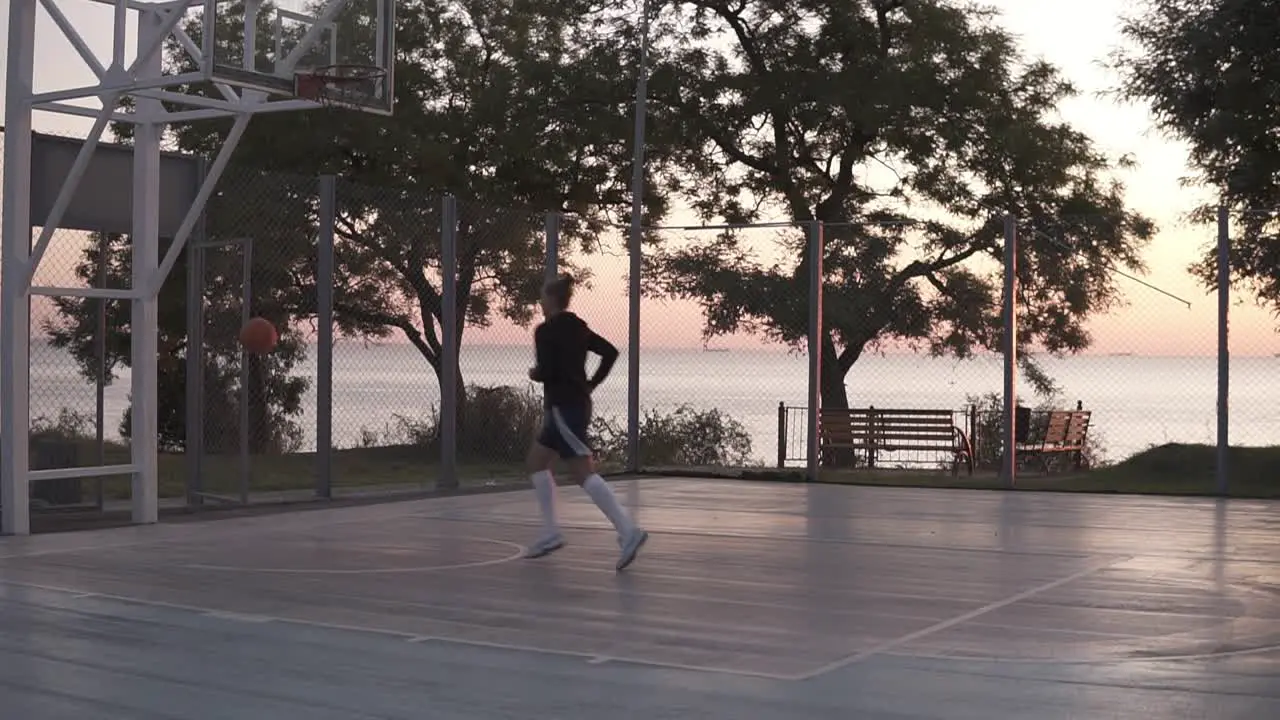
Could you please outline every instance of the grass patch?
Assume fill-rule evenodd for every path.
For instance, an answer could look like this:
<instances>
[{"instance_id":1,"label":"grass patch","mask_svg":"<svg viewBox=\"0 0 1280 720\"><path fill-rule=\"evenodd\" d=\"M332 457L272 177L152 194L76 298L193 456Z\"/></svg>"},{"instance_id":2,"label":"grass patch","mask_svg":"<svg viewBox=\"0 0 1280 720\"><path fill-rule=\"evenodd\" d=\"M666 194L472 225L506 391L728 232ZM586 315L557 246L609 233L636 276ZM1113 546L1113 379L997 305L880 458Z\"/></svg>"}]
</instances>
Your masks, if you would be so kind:
<instances>
[{"instance_id":1,"label":"grass patch","mask_svg":"<svg viewBox=\"0 0 1280 720\"><path fill-rule=\"evenodd\" d=\"M1217 450L1214 446L1167 444L1151 448L1124 461L1071 479L1074 489L1083 492L1120 492L1146 494L1216 495ZM1280 446L1274 447L1233 447L1228 449L1229 495L1235 497L1280 498Z\"/></svg>"},{"instance_id":2,"label":"grass patch","mask_svg":"<svg viewBox=\"0 0 1280 720\"><path fill-rule=\"evenodd\" d=\"M390 446L333 450L332 455L332 483L335 488L406 487L437 487L441 478L438 459L421 446ZM318 472L318 458L315 452L250 456L248 468L248 485L251 492L279 492L314 488ZM240 492L242 471L240 458L236 455L207 455L201 458L201 475L205 492L234 495ZM523 476L522 461L508 462L459 463L459 485ZM161 455L159 471L159 489L162 497L178 497L184 495L188 473L188 459L184 454Z\"/></svg>"},{"instance_id":3,"label":"grass patch","mask_svg":"<svg viewBox=\"0 0 1280 720\"><path fill-rule=\"evenodd\" d=\"M437 457L429 449L416 445L335 449L332 454L332 485L334 489L437 489L442 475ZM274 493L311 490L315 487L318 470L318 458L315 452L249 456L249 486L250 493ZM458 470L458 485L462 488L489 485L503 485L522 482L527 477L522 459L507 461L461 461ZM238 455L206 455L200 459L204 492L236 498L241 490L241 461ZM161 454L158 459L158 490L161 498L185 497L189 458L182 454ZM97 446L91 439L61 442L57 457L63 461L58 467L88 466L99 463ZM130 479L125 476L102 477L105 498L122 501L130 496ZM127 446L112 443L107 446L103 459L106 464L127 464L130 460ZM81 481L85 500L96 495L95 486L99 479L90 477ZM603 462L599 468L603 474L620 469Z\"/></svg>"},{"instance_id":4,"label":"grass patch","mask_svg":"<svg viewBox=\"0 0 1280 720\"><path fill-rule=\"evenodd\" d=\"M1213 446L1169 444L1148 449L1118 464L1083 473L1046 475L1027 472L1019 476L1016 489L1039 491L1200 496L1216 496L1216 450ZM334 489L437 489L441 475L435 454L419 444L333 450L333 481ZM990 472L956 476L938 471L853 470L822 470L820 483L883 486L1004 490L998 474ZM1280 498L1280 447L1239 447L1229 450L1230 496L1243 498ZM315 487L318 460L314 452L250 457L249 488L251 493L308 491ZM646 474L687 477L726 478L781 482L805 482L804 469L665 465L644 468ZM525 473L520 459L503 462L459 462L458 484L461 488L522 483ZM235 497L240 493L241 461L236 455L208 455L201 459L205 492ZM159 459L159 493L162 498L182 498L186 493L187 458L180 454L162 454ZM98 450L91 440L61 441L60 458L73 452L76 466L98 463ZM107 499L120 500L129 498L128 477L104 478L104 493ZM103 461L109 465L129 462L127 447L109 443ZM86 500L93 496L95 477L81 481ZM600 467L602 474L621 471L620 464L605 462ZM33 461L39 456L33 442Z\"/></svg>"},{"instance_id":5,"label":"grass patch","mask_svg":"<svg viewBox=\"0 0 1280 720\"><path fill-rule=\"evenodd\" d=\"M1019 476L1015 489L1030 491L1197 496L1216 496L1216 448L1212 446L1171 444L1151 448L1120 463L1084 473L1043 475L1028 472ZM971 477L937 472L854 470L822 470L819 477L819 483L881 486L1005 490L998 474L980 472ZM1229 497L1280 499L1280 447L1236 447L1229 450ZM717 478L736 478L762 481L805 482L805 470L797 468L777 469L765 468L653 467L646 470L656 475Z\"/></svg>"}]
</instances>

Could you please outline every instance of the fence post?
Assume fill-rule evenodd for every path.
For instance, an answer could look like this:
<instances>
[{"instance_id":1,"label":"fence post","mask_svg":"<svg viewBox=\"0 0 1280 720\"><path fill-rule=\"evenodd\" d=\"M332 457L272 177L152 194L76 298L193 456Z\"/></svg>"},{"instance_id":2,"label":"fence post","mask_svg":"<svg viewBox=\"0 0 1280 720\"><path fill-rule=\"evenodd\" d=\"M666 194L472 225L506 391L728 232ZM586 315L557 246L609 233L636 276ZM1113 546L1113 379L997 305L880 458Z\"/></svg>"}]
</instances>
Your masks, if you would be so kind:
<instances>
[{"instance_id":1,"label":"fence post","mask_svg":"<svg viewBox=\"0 0 1280 720\"><path fill-rule=\"evenodd\" d=\"M457 256L457 205L455 196L445 194L441 208L441 333L442 369L441 376L440 469L436 487L443 489L453 489L458 487L457 439L459 398L457 392L458 369Z\"/></svg>"},{"instance_id":2,"label":"fence post","mask_svg":"<svg viewBox=\"0 0 1280 720\"><path fill-rule=\"evenodd\" d=\"M333 334L334 226L336 214L336 177L331 175L323 175L318 178L318 206L319 216L316 277L317 298L317 365L316 466L315 491L318 498L332 498L332 446Z\"/></svg>"},{"instance_id":3,"label":"fence post","mask_svg":"<svg viewBox=\"0 0 1280 720\"><path fill-rule=\"evenodd\" d=\"M1218 207L1217 270L1218 329L1217 336L1217 412L1216 465L1216 490L1219 495L1226 496L1229 490L1229 388L1230 366L1229 338L1230 290L1230 234L1229 209L1225 204Z\"/></svg>"},{"instance_id":4,"label":"fence post","mask_svg":"<svg viewBox=\"0 0 1280 720\"><path fill-rule=\"evenodd\" d=\"M205 415L204 398L204 260L207 242L205 213L201 213L200 219L187 246L187 330L185 440L184 451L187 506L203 505L203 489L202 464L205 436L204 419ZM206 174L207 161L202 158L197 161L196 185L198 189Z\"/></svg>"},{"instance_id":5,"label":"fence post","mask_svg":"<svg viewBox=\"0 0 1280 720\"><path fill-rule=\"evenodd\" d=\"M251 467L249 426L251 421L250 406L250 364L259 362L258 358L242 347L239 374L240 381L239 396L239 479L240 501L242 505L249 505ZM241 326L246 325L252 316L253 285L252 281L253 255L254 240L250 237L242 241L242 291Z\"/></svg>"},{"instance_id":6,"label":"fence post","mask_svg":"<svg viewBox=\"0 0 1280 720\"><path fill-rule=\"evenodd\" d=\"M558 276L558 254L560 235L561 217L559 213L552 212L546 214L544 221L545 247L545 280L550 283Z\"/></svg>"},{"instance_id":7,"label":"fence post","mask_svg":"<svg viewBox=\"0 0 1280 720\"><path fill-rule=\"evenodd\" d=\"M107 320L107 300L103 297L95 302L96 311L94 341L95 351L95 434L96 460L99 465L106 465L105 424L105 392L107 369L106 346ZM107 269L108 271L109 233L99 233L97 286L104 288L108 286ZM97 508L101 513L105 508L105 487L103 478L98 478L96 484L95 499Z\"/></svg>"},{"instance_id":8,"label":"fence post","mask_svg":"<svg viewBox=\"0 0 1280 720\"><path fill-rule=\"evenodd\" d=\"M778 405L777 426L777 468L784 468L787 455L786 450L787 429L786 424L786 407L784 401L780 401Z\"/></svg>"},{"instance_id":9,"label":"fence post","mask_svg":"<svg viewBox=\"0 0 1280 720\"><path fill-rule=\"evenodd\" d=\"M973 455L973 460L976 464L978 461L979 448L978 427L978 411L976 405L972 404L968 406L966 414L966 430L970 443L970 449Z\"/></svg>"},{"instance_id":10,"label":"fence post","mask_svg":"<svg viewBox=\"0 0 1280 720\"><path fill-rule=\"evenodd\" d=\"M1004 326L1003 369L1003 446L1001 474L1003 483L1011 489L1016 483L1017 394L1017 328L1016 305L1017 279L1017 220L1010 214L1004 217L1004 285L1003 322Z\"/></svg>"},{"instance_id":11,"label":"fence post","mask_svg":"<svg viewBox=\"0 0 1280 720\"><path fill-rule=\"evenodd\" d=\"M647 107L648 57L650 42L650 15L653 11L652 2L644 0L640 22L640 41L635 96L631 190L631 213L628 249L629 253L628 273L627 458L626 471L637 474L641 468L640 417L640 347L642 247Z\"/></svg>"},{"instance_id":12,"label":"fence post","mask_svg":"<svg viewBox=\"0 0 1280 720\"><path fill-rule=\"evenodd\" d=\"M809 227L808 249L809 259L809 324L808 341L809 365L806 439L807 481L814 482L818 479L820 454L819 431L821 402L822 344L824 336L823 319L823 255L824 249L823 222L814 220Z\"/></svg>"}]
</instances>

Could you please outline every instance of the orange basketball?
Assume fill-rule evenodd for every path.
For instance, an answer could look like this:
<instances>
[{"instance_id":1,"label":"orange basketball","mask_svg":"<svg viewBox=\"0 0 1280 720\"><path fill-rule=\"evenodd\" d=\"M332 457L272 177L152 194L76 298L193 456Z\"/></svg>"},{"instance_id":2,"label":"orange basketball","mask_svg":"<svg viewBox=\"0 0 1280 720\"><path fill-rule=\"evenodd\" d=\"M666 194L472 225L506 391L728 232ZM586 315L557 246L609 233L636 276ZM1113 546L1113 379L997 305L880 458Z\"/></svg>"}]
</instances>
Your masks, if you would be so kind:
<instances>
[{"instance_id":1,"label":"orange basketball","mask_svg":"<svg viewBox=\"0 0 1280 720\"><path fill-rule=\"evenodd\" d=\"M239 340L241 344L249 353L262 354L272 351L278 342L278 332L272 323L261 317L253 317L242 328L239 335Z\"/></svg>"}]
</instances>

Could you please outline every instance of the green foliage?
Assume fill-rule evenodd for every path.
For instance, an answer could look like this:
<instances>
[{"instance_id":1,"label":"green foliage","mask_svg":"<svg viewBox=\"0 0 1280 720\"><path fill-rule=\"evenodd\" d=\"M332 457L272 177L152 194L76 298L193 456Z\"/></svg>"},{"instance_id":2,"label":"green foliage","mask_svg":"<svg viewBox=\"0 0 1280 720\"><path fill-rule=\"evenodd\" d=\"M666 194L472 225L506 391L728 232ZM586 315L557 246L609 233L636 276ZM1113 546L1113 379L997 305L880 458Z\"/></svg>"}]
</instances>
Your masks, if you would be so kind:
<instances>
[{"instance_id":1,"label":"green foliage","mask_svg":"<svg viewBox=\"0 0 1280 720\"><path fill-rule=\"evenodd\" d=\"M668 415L652 410L646 411L641 421L640 432L645 464L669 466L743 466L751 464L751 438L744 425L717 409L697 410L684 404ZM467 387L459 423L458 456L462 462L517 462L523 460L541 428L544 411L542 397L531 389L500 386L486 387L472 385ZM439 413L434 407L424 418L395 417L392 423L380 430L363 427L359 446L366 447L397 445L423 445L428 453L439 453ZM620 463L625 460L627 441L625 428L614 419L595 417L587 438L599 462Z\"/></svg>"},{"instance_id":2,"label":"green foliage","mask_svg":"<svg viewBox=\"0 0 1280 720\"><path fill-rule=\"evenodd\" d=\"M665 177L665 188L686 194L703 218L747 223L779 212L796 221L825 221L824 287L827 333L823 348L822 398L828 407L848 406L843 379L863 353L891 341L958 357L999 347L1003 211L1020 218L1020 342L1056 353L1079 351L1091 342L1084 322L1119 302L1111 267L1141 268L1139 250L1155 229L1150 221L1126 208L1121 186L1110 177L1119 164L1098 151L1088 137L1056 118L1056 106L1076 92L1052 65L1020 56L1013 36L998 26L996 12L964 2L875 0L805 3L765 0L731 3L691 0L663 8L651 87L656 127L675 127L684 141L678 174ZM802 232L792 231L778 238L781 256L795 260L771 264L733 232L691 248L654 253L645 271L649 289L702 304L708 337L749 330L779 343L799 345L807 334L808 252Z\"/></svg>"},{"instance_id":3,"label":"green foliage","mask_svg":"<svg viewBox=\"0 0 1280 720\"><path fill-rule=\"evenodd\" d=\"M975 465L978 469L1000 470L1003 447L1003 418L1004 408L1002 395L994 393L966 397L966 405L970 407L973 423L971 441L974 445ZM1041 397L1040 402L1032 408L1030 425L1027 429L1029 439L1042 438L1047 428L1049 411L1063 409L1067 405L1059 395ZM1086 469L1096 469L1108 465L1105 440L1101 431L1091 422L1086 439L1086 448L1081 457L1081 468Z\"/></svg>"},{"instance_id":4,"label":"green foliage","mask_svg":"<svg viewBox=\"0 0 1280 720\"><path fill-rule=\"evenodd\" d=\"M1211 496L1219 494L1217 483L1217 449L1211 445L1190 445L1169 443L1152 447L1114 464L1069 480L1066 489L1082 492L1134 493L1172 495ZM1228 449L1229 482L1226 494L1231 497L1258 498L1280 498L1280 486L1275 471L1280 459L1280 447L1266 447L1232 447Z\"/></svg>"},{"instance_id":5,"label":"green foliage","mask_svg":"<svg viewBox=\"0 0 1280 720\"><path fill-rule=\"evenodd\" d=\"M206 452L228 452L239 443L241 364L246 361L238 342L242 308L243 261L237 248L206 251L204 264L205 340L202 349ZM281 329L280 342L272 354L247 357L250 451L257 453L286 452L298 448L302 432L296 421L310 381L289 374L306 355L305 341L297 329L290 326L285 295L296 290L285 283L266 281L254 292L252 313L268 318ZM187 326L187 263L192 253L188 245L159 294L158 372L159 450L175 453L186 448L186 357L190 350ZM98 379L97 345L100 314L105 324L104 345L107 371L102 381L110 385L120 368L130 367L131 304L65 296L52 299L57 313L43 321L42 328L53 347L69 351L85 379ZM131 281L131 241L127 235L95 234L73 272L88 286L127 287ZM253 258L252 277L260 280L289 266L278 259L260 253ZM221 207L214 198L209 226L211 237L217 237ZM128 409L120 420L120 433L127 438L132 430ZM166 253L167 242L162 240L160 254Z\"/></svg>"},{"instance_id":6,"label":"green foliage","mask_svg":"<svg viewBox=\"0 0 1280 720\"><path fill-rule=\"evenodd\" d=\"M1123 33L1131 46L1114 54L1111 65L1124 77L1118 93L1126 99L1147 103L1160 130L1188 144L1197 181L1215 189L1221 201L1241 212L1236 219L1231 259L1233 278L1249 287L1263 303L1280 309L1280 183L1280 55L1275 52L1280 31L1280 0L1149 0L1124 20ZM1217 287L1217 257L1212 249L1191 269L1205 286ZM1210 220L1217 200L1196 210L1197 219Z\"/></svg>"},{"instance_id":7,"label":"green foliage","mask_svg":"<svg viewBox=\"0 0 1280 720\"><path fill-rule=\"evenodd\" d=\"M29 428L29 438L33 441L80 441L92 439L96 436L93 430L95 419L86 413L79 412L67 407L61 407L56 417L40 416L32 418Z\"/></svg>"},{"instance_id":8,"label":"green foliage","mask_svg":"<svg viewBox=\"0 0 1280 720\"><path fill-rule=\"evenodd\" d=\"M561 264L583 279L590 273L572 263L573 251L597 249L607 223L620 221L627 208L631 153L629 95L617 81L630 75L628 54L595 42L611 22L601 9L580 1L550 4L408 0L396 9L395 116L386 118L342 109L262 114L253 120L235 153L233 164L258 171L339 175L334 311L340 330L349 335L382 338L398 333L414 345L438 375L441 367L440 196L449 192L460 198L457 300L462 330L501 318L528 325L544 273L543 212L568 211L561 226ZM228 215L245 235L258 237L262 226L284 226L266 199L283 195L263 186L280 180L265 174L259 183L223 179L221 195ZM229 130L231 121L204 121L174 126L169 140L181 150L207 155L217 152ZM314 244L314 190L309 188L283 200L310 210L303 222L290 224L296 237ZM245 6L232 3L219 8L220 37L237 37ZM176 70L193 70L193 60L173 42L167 48L167 63ZM314 314L313 293L287 308L296 319ZM336 18L338 26L356 21L365 4L354 3ZM193 20L185 29L199 45L201 25ZM656 195L646 202L656 216L666 209ZM315 282L305 271L284 283ZM266 43L260 43L259 67L268 64ZM257 17L266 24L271 14L269 2ZM215 94L212 86L194 86L196 94ZM656 150L649 159L660 167L665 155Z\"/></svg>"},{"instance_id":9,"label":"green foliage","mask_svg":"<svg viewBox=\"0 0 1280 720\"><path fill-rule=\"evenodd\" d=\"M543 415L542 397L530 388L467 385L463 393L458 427L457 450L459 459L465 462L478 461L517 462L522 461L541 426ZM440 417L438 408L432 407L424 417L414 418L396 415L392 423L380 430L361 428L360 447L399 445L424 445L432 455L440 452Z\"/></svg>"},{"instance_id":10,"label":"green foliage","mask_svg":"<svg viewBox=\"0 0 1280 720\"><path fill-rule=\"evenodd\" d=\"M744 426L718 409L697 410L688 405L681 405L667 415L652 409L644 412L640 425L641 461L645 467L664 466L707 467L712 466L741 467L753 464L751 436ZM620 462L625 461L627 445L626 429L611 420L597 418L592 425L593 443L602 459Z\"/></svg>"}]
</instances>

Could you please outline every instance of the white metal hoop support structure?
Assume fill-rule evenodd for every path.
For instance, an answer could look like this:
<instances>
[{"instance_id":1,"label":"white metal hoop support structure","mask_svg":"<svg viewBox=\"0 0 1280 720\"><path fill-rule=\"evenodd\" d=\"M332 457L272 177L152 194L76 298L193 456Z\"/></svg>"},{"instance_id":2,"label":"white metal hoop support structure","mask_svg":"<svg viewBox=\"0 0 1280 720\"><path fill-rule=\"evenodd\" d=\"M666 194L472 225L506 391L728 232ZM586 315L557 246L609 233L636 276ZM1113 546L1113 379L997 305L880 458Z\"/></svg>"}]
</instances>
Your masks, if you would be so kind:
<instances>
[{"instance_id":1,"label":"white metal hoop support structure","mask_svg":"<svg viewBox=\"0 0 1280 720\"><path fill-rule=\"evenodd\" d=\"M268 102L266 92L214 83L220 97L199 97L170 90L206 78L204 73L164 74L162 55L166 39L172 40L199 64L204 62L201 51L180 23L188 10L205 4L203 0L150 3L139 0L88 0L114 7L111 58L98 58L56 0L10 0L6 93L0 299L0 532L9 535L30 534L30 483L42 479L131 475L132 521L141 524L158 522L157 295L200 219L205 205L254 113L309 109L316 105L303 99ZM30 300L33 295L58 295L131 301L132 406L131 459L127 464L34 471L30 469ZM132 277L129 289L33 287L41 261L93 160L94 150L112 121L134 124L132 191ZM235 118L226 141L209 167L164 256L160 257L161 140L166 124L229 116ZM83 141L33 244L32 179L33 113L39 111L94 118L94 127ZM37 11L42 7L96 79L93 85L39 93L33 91ZM137 16L137 46L134 61L125 63L130 15ZM71 105L65 101L89 97L100 98L102 109ZM131 113L120 110L118 100L126 94L136 99ZM332 16L345 4L345 0L329 0L325 16ZM164 103L185 105L188 109L166 109Z\"/></svg>"}]
</instances>

